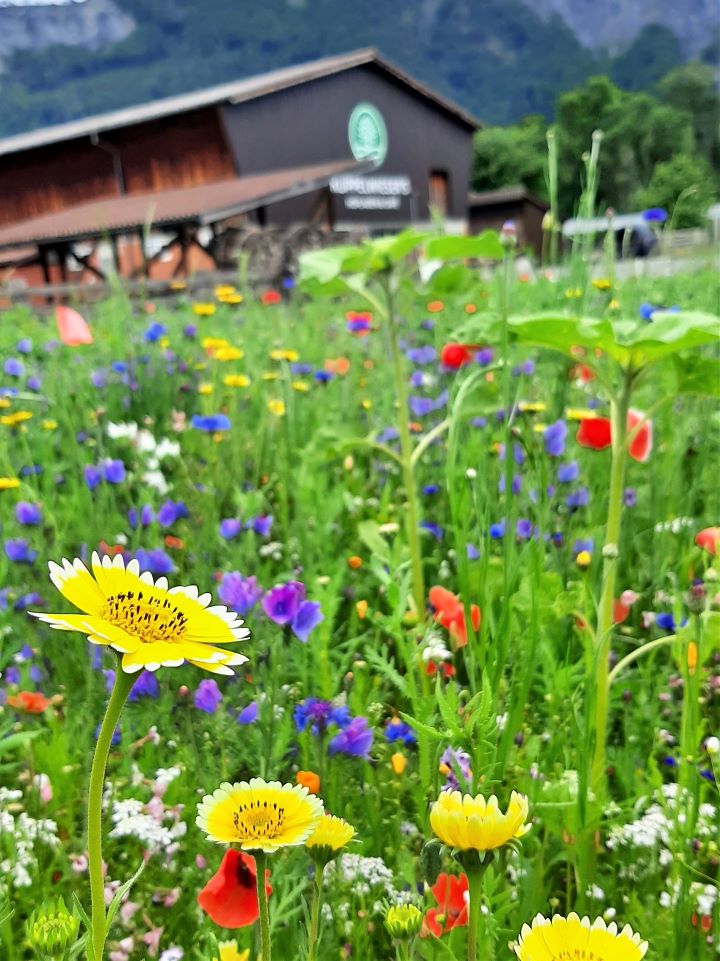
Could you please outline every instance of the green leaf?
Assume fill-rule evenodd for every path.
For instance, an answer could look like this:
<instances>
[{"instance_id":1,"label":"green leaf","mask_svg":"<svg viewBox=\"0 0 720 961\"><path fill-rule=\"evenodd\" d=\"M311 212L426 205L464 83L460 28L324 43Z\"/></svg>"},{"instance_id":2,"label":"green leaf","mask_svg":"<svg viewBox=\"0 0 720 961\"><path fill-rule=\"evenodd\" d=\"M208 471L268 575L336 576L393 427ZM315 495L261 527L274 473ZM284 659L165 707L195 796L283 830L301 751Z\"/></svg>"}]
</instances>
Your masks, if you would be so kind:
<instances>
[{"instance_id":1,"label":"green leaf","mask_svg":"<svg viewBox=\"0 0 720 961\"><path fill-rule=\"evenodd\" d=\"M120 887L116 892L108 908L106 918L106 938L109 934L112 923L123 899L143 872L145 867L145 862L143 861L138 869L133 876Z\"/></svg>"},{"instance_id":2,"label":"green leaf","mask_svg":"<svg viewBox=\"0 0 720 961\"><path fill-rule=\"evenodd\" d=\"M458 292L468 293L477 282L477 274L469 268L462 264L445 264L433 273L427 284L427 292L431 295L445 295Z\"/></svg>"},{"instance_id":3,"label":"green leaf","mask_svg":"<svg viewBox=\"0 0 720 961\"><path fill-rule=\"evenodd\" d=\"M452 734L454 739L458 739L462 738L463 733L458 714L457 689L448 684L447 693L444 691L439 675L436 679L436 689L435 693L436 701L442 718L448 729Z\"/></svg>"},{"instance_id":4,"label":"green leaf","mask_svg":"<svg viewBox=\"0 0 720 961\"><path fill-rule=\"evenodd\" d=\"M455 259L485 259L502 260L505 254L505 250L500 242L497 232L492 230L487 230L476 236L462 236L450 235L434 238L427 243L425 249L426 256L430 259L450 260Z\"/></svg>"},{"instance_id":5,"label":"green leaf","mask_svg":"<svg viewBox=\"0 0 720 961\"><path fill-rule=\"evenodd\" d=\"M375 669L378 673L386 678L398 691L402 696L407 697L408 692L406 680L396 669L387 657L377 651L372 647L367 647L364 653L365 658Z\"/></svg>"},{"instance_id":6,"label":"green leaf","mask_svg":"<svg viewBox=\"0 0 720 961\"><path fill-rule=\"evenodd\" d=\"M395 235L382 236L367 242L367 246L372 250L373 260L378 262L384 258L388 259L393 262L398 262L419 246L427 241L432 235L425 232L420 232L411 227Z\"/></svg>"},{"instance_id":7,"label":"green leaf","mask_svg":"<svg viewBox=\"0 0 720 961\"><path fill-rule=\"evenodd\" d=\"M36 731L26 731L13 734L3 738L0 742L0 757L18 748L22 747L40 735L42 732L38 730Z\"/></svg>"},{"instance_id":8,"label":"green leaf","mask_svg":"<svg viewBox=\"0 0 720 961\"><path fill-rule=\"evenodd\" d=\"M379 527L377 523L371 520L366 520L358 523L358 535L361 540L370 551L388 564L390 560L390 548L388 543L379 532Z\"/></svg>"},{"instance_id":9,"label":"green leaf","mask_svg":"<svg viewBox=\"0 0 720 961\"><path fill-rule=\"evenodd\" d=\"M416 731L424 734L431 739L438 741L445 741L450 740L452 732L433 727L420 721L411 715L404 712L399 712L401 719L412 726Z\"/></svg>"},{"instance_id":10,"label":"green leaf","mask_svg":"<svg viewBox=\"0 0 720 961\"><path fill-rule=\"evenodd\" d=\"M301 283L314 280L322 284L326 284L341 275L346 268L345 264L356 259L363 248L353 245L339 245L318 250L308 251L302 254L299 259L300 272L299 276Z\"/></svg>"},{"instance_id":11,"label":"green leaf","mask_svg":"<svg viewBox=\"0 0 720 961\"><path fill-rule=\"evenodd\" d=\"M672 357L676 374L676 389L677 393L697 394L715 397L720 397L720 361L702 357L693 356L684 358Z\"/></svg>"}]
</instances>

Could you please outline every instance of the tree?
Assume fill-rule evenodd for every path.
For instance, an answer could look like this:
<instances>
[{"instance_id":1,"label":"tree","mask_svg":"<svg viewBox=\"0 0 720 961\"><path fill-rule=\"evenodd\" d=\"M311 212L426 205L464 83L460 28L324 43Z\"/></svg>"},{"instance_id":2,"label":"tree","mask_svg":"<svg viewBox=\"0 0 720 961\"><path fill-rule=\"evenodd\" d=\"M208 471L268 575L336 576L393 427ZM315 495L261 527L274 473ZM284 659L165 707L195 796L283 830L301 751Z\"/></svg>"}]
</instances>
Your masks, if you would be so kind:
<instances>
[{"instance_id":1,"label":"tree","mask_svg":"<svg viewBox=\"0 0 720 961\"><path fill-rule=\"evenodd\" d=\"M679 154L667 161L657 164L647 186L637 191L635 197L635 205L641 209L660 207L668 211L673 226L678 228L707 227L706 212L718 195L711 169L706 159L699 155Z\"/></svg>"},{"instance_id":2,"label":"tree","mask_svg":"<svg viewBox=\"0 0 720 961\"><path fill-rule=\"evenodd\" d=\"M525 118L519 125L508 127L487 127L475 134L471 183L474 190L488 190L511 185L521 184L533 193L543 198L547 197L545 178L546 123L543 117L535 115Z\"/></svg>"},{"instance_id":3,"label":"tree","mask_svg":"<svg viewBox=\"0 0 720 961\"><path fill-rule=\"evenodd\" d=\"M708 65L697 62L691 62L669 72L659 83L657 89L659 97L663 102L677 109L691 110L695 137L698 149L716 170L720 170L720 131L718 123L720 116L720 98L716 84L714 70Z\"/></svg>"}]
</instances>

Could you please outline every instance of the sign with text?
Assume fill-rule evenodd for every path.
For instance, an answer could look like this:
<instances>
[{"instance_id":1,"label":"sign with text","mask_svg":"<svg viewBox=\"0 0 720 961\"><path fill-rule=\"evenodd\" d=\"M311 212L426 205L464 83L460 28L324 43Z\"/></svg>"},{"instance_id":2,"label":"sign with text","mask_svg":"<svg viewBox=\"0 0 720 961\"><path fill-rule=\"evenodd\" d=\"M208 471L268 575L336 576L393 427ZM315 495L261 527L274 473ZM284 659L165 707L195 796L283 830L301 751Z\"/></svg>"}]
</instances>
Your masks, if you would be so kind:
<instances>
[{"instance_id":1,"label":"sign with text","mask_svg":"<svg viewBox=\"0 0 720 961\"><path fill-rule=\"evenodd\" d=\"M334 176L330 182L331 193L343 196L345 208L349 210L399 210L403 197L409 197L413 191L410 177L403 175L374 175L366 176L347 174Z\"/></svg>"}]
</instances>

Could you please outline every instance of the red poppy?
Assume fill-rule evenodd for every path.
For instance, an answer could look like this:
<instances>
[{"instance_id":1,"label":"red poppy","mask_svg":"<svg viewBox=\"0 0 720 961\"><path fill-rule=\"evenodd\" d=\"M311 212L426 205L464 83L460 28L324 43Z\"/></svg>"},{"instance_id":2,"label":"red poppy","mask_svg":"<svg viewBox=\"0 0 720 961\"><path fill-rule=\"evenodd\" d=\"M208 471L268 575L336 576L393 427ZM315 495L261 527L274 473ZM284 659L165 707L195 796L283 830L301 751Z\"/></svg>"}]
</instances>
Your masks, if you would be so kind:
<instances>
[{"instance_id":1,"label":"red poppy","mask_svg":"<svg viewBox=\"0 0 720 961\"><path fill-rule=\"evenodd\" d=\"M570 369L571 378L577 379L584 383L589 383L595 379L595 373L588 365L579 364Z\"/></svg>"},{"instance_id":2,"label":"red poppy","mask_svg":"<svg viewBox=\"0 0 720 961\"><path fill-rule=\"evenodd\" d=\"M472 362L477 347L473 345L454 343L449 343L442 348L441 355L441 362L445 367L453 370L457 370L468 363Z\"/></svg>"},{"instance_id":3,"label":"red poppy","mask_svg":"<svg viewBox=\"0 0 720 961\"><path fill-rule=\"evenodd\" d=\"M468 922L468 910L466 896L468 889L467 875L463 874L459 877L442 873L438 877L435 885L430 889L438 904L438 908L431 908L425 915L423 928L421 934L425 936L431 934L438 937L458 926L466 926Z\"/></svg>"},{"instance_id":4,"label":"red poppy","mask_svg":"<svg viewBox=\"0 0 720 961\"><path fill-rule=\"evenodd\" d=\"M653 429L651 420L645 420L645 415L640 411L631 409L628 413L627 424L628 431L633 435L628 450L631 457L640 462L648 461L653 445ZM610 446L612 442L611 420L607 418L593 417L582 420L576 435L577 442L582 446L597 450L601 450Z\"/></svg>"},{"instance_id":5,"label":"red poppy","mask_svg":"<svg viewBox=\"0 0 720 961\"><path fill-rule=\"evenodd\" d=\"M266 290L261 296L261 302L265 305L275 305L281 302L281 294L275 290Z\"/></svg>"},{"instance_id":6,"label":"red poppy","mask_svg":"<svg viewBox=\"0 0 720 961\"><path fill-rule=\"evenodd\" d=\"M614 624L621 624L626 620L630 612L630 607L626 605L620 600L615 600L613 608L613 620Z\"/></svg>"},{"instance_id":7,"label":"red poppy","mask_svg":"<svg viewBox=\"0 0 720 961\"><path fill-rule=\"evenodd\" d=\"M467 645L467 630L464 605L456 595L442 587L436 585L429 591L429 599L431 604L435 609L435 621L447 629L451 637L455 639L458 648ZM481 621L481 609L474 603L471 607L471 622L475 632L479 629Z\"/></svg>"},{"instance_id":8,"label":"red poppy","mask_svg":"<svg viewBox=\"0 0 720 961\"><path fill-rule=\"evenodd\" d=\"M59 304L56 308L56 320L60 339L66 346L76 346L94 343L91 331L83 317L76 310Z\"/></svg>"},{"instance_id":9,"label":"red poppy","mask_svg":"<svg viewBox=\"0 0 720 961\"><path fill-rule=\"evenodd\" d=\"M448 679L454 676L455 670L453 664L447 661L443 661L440 665L433 661L429 661L426 666L425 671L426 675L432 677L440 670L444 679Z\"/></svg>"},{"instance_id":10,"label":"red poppy","mask_svg":"<svg viewBox=\"0 0 720 961\"><path fill-rule=\"evenodd\" d=\"M42 714L48 707L50 702L45 696L38 692L20 691L18 694L8 697L7 702L10 706L24 711L31 714Z\"/></svg>"},{"instance_id":11,"label":"red poppy","mask_svg":"<svg viewBox=\"0 0 720 961\"><path fill-rule=\"evenodd\" d=\"M720 527L716 526L706 528L700 531L695 538L695 543L704 550L705 550L713 556L717 556L720 545Z\"/></svg>"},{"instance_id":12,"label":"red poppy","mask_svg":"<svg viewBox=\"0 0 720 961\"><path fill-rule=\"evenodd\" d=\"M230 848L225 854L218 870L199 894L197 899L200 906L216 924L226 928L237 928L247 926L256 922L259 916L256 880L256 865L254 857ZM270 870L266 870L266 892L268 896L273 892L269 882Z\"/></svg>"}]
</instances>

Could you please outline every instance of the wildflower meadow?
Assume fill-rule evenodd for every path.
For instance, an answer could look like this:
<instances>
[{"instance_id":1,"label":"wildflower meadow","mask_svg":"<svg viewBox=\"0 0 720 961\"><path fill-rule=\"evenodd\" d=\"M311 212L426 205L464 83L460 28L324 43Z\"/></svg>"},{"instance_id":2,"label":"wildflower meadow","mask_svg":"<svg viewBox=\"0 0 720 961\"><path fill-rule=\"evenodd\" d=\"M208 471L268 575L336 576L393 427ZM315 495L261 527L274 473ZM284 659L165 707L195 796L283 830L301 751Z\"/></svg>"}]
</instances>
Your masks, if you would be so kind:
<instances>
[{"instance_id":1,"label":"wildflower meadow","mask_svg":"<svg viewBox=\"0 0 720 961\"><path fill-rule=\"evenodd\" d=\"M9 308L0 327L0 958L66 961L391 961L638 961L693 961L720 956L718 776L720 772L720 458L718 276L707 270L618 280L611 260L594 280L583 256L532 277L517 271L512 229L467 238L412 231L309 253L277 289L256 289L242 278L194 298L177 283L171 297L131 300L123 289L95 304Z\"/></svg>"}]
</instances>

